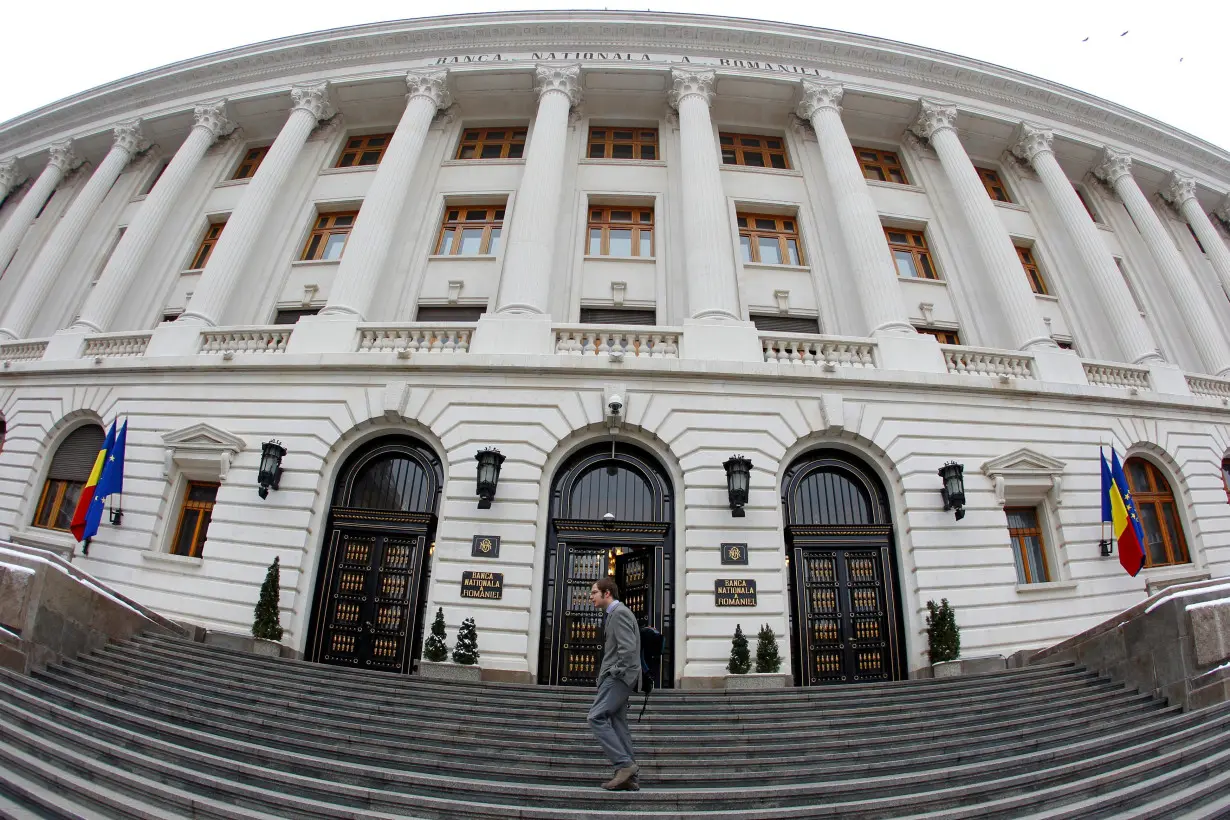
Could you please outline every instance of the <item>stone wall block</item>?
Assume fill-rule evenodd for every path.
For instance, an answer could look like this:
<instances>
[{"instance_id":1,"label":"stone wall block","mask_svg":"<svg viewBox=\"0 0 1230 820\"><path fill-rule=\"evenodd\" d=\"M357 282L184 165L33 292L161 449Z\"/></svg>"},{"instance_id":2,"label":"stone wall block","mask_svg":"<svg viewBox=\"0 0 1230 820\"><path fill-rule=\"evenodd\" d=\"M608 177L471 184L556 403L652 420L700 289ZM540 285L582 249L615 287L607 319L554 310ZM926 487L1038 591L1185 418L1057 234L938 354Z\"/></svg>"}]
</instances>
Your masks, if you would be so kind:
<instances>
[{"instance_id":1,"label":"stone wall block","mask_svg":"<svg viewBox=\"0 0 1230 820\"><path fill-rule=\"evenodd\" d=\"M28 659L26 653L20 648L16 646L0 644L0 668L6 669L23 674L28 673Z\"/></svg>"},{"instance_id":2,"label":"stone wall block","mask_svg":"<svg viewBox=\"0 0 1230 820\"><path fill-rule=\"evenodd\" d=\"M1197 607L1186 611L1190 623L1195 661L1198 666L1205 667L1230 659L1230 600L1213 605Z\"/></svg>"},{"instance_id":3,"label":"stone wall block","mask_svg":"<svg viewBox=\"0 0 1230 820\"><path fill-rule=\"evenodd\" d=\"M1119 630L1113 630L1094 637L1085 643L1075 647L1075 662L1093 669L1103 669L1124 663L1128 658L1127 646L1123 632Z\"/></svg>"},{"instance_id":4,"label":"stone wall block","mask_svg":"<svg viewBox=\"0 0 1230 820\"><path fill-rule=\"evenodd\" d=\"M30 603L35 593L36 575L20 571L13 567L2 565L0 569L0 624L14 630L24 629Z\"/></svg>"},{"instance_id":5,"label":"stone wall block","mask_svg":"<svg viewBox=\"0 0 1230 820\"><path fill-rule=\"evenodd\" d=\"M40 612L38 617L42 618L45 611L53 611L59 614L64 620L89 625L93 611L93 600L97 593L65 574L57 571L44 572L44 583L39 603Z\"/></svg>"}]
</instances>

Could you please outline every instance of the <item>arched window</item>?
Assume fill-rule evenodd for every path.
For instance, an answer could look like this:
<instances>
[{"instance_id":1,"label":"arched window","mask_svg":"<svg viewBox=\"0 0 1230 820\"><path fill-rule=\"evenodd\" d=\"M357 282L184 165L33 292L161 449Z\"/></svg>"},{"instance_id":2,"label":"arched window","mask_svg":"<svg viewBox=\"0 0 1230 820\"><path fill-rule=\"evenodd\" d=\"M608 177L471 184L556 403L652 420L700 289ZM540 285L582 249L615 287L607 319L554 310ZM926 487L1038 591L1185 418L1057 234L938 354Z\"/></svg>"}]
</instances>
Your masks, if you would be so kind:
<instances>
[{"instance_id":1,"label":"arched window","mask_svg":"<svg viewBox=\"0 0 1230 820\"><path fill-rule=\"evenodd\" d=\"M1189 563L1190 559L1178 513L1174 495L1167 480L1153 464L1139 457L1127 459L1124 467L1131 493L1136 505L1145 536L1146 567L1154 567Z\"/></svg>"},{"instance_id":2,"label":"arched window","mask_svg":"<svg viewBox=\"0 0 1230 820\"><path fill-rule=\"evenodd\" d=\"M33 521L34 526L48 529L68 531L73 513L82 490L105 439L105 434L101 426L89 424L72 431L61 443L52 459Z\"/></svg>"}]
</instances>

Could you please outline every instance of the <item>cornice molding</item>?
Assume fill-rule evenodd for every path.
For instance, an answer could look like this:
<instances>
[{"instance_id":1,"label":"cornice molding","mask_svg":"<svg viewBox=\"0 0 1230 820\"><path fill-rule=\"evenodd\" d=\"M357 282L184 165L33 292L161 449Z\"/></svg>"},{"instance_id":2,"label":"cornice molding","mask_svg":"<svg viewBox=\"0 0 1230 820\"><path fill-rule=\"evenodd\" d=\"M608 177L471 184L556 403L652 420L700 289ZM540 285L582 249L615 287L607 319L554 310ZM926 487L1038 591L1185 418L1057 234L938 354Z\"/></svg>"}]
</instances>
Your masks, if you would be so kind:
<instances>
[{"instance_id":1,"label":"cornice molding","mask_svg":"<svg viewBox=\"0 0 1230 820\"><path fill-rule=\"evenodd\" d=\"M93 133L106 127L99 122L142 113L147 119L181 107L195 95L219 95L241 85L275 84L311 71L324 74L361 66L492 50L552 50L562 42L584 43L587 48L643 48L677 54L783 61L866 79L869 87L882 82L907 84L923 95L957 96L1009 108L1024 118L1045 119L1121 143L1218 180L1230 180L1230 152L1126 108L1039 78L960 56L876 38L788 24L686 14L588 11L580 12L519 12L461 15L380 23L294 36L202 56L106 84L0 124L0 154L30 153L59 135Z\"/></svg>"}]
</instances>

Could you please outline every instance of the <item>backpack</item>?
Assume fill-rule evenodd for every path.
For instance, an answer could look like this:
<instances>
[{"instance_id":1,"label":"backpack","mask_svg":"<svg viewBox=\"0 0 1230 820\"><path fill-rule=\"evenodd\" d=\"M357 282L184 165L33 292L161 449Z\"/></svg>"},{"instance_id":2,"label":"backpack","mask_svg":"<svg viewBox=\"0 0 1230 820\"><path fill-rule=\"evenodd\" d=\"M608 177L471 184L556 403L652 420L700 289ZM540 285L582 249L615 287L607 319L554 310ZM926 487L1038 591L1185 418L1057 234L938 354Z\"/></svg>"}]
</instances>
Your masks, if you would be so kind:
<instances>
[{"instance_id":1,"label":"backpack","mask_svg":"<svg viewBox=\"0 0 1230 820\"><path fill-rule=\"evenodd\" d=\"M641 674L640 685L644 698L638 721L643 717L647 704L649 695L658 684L656 677L660 662L664 641L662 633L652 627L645 626L640 628L640 648Z\"/></svg>"}]
</instances>

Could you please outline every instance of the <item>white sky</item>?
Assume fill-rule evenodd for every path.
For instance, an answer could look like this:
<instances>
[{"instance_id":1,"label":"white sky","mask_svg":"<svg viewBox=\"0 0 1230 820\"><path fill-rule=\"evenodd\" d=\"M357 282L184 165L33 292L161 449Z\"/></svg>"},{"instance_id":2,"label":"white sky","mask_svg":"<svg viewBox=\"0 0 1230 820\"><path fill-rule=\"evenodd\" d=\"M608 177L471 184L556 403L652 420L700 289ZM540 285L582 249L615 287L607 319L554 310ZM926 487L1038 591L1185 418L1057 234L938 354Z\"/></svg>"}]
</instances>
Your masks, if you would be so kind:
<instances>
[{"instance_id":1,"label":"white sky","mask_svg":"<svg viewBox=\"0 0 1230 820\"><path fill-rule=\"evenodd\" d=\"M761 18L866 34L952 52L1033 74L1119 103L1230 150L1230 81L1225 54L1230 45L1230 0L1117 0L1016 0L878 0L834 3L811 0L759 0L753 3L724 0L647 0L639 8L635 0L509 1L450 0L440 4L383 0L211 0L205 3L140 4L71 0L47 6L37 3L12 3L4 12L5 43L0 52L0 75L8 78L0 95L0 122L34 108L118 78L215 51L305 32L430 14L585 7L703 13Z\"/></svg>"}]
</instances>

